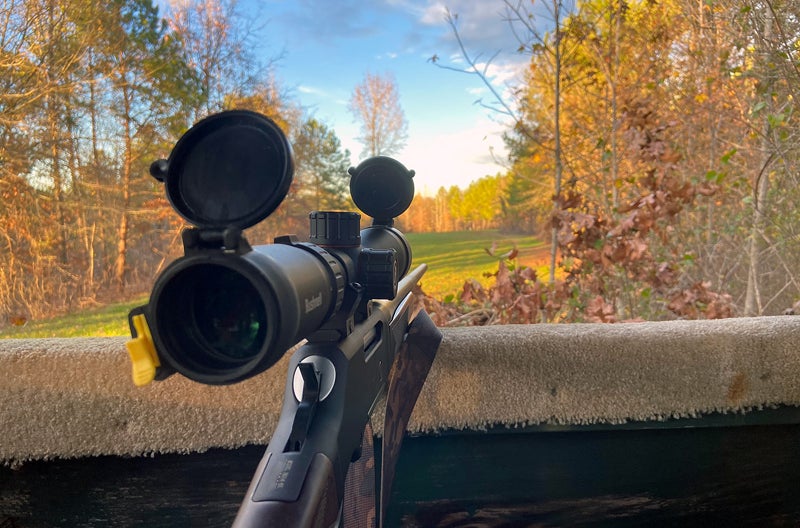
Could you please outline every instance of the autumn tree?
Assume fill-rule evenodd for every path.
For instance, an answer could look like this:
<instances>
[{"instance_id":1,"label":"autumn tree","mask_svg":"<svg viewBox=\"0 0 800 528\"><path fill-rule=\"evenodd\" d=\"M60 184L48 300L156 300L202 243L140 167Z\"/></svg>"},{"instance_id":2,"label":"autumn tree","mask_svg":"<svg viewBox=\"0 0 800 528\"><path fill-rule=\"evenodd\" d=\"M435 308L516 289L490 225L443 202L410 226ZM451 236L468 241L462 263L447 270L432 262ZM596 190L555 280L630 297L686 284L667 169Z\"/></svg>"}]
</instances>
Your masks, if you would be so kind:
<instances>
[{"instance_id":1,"label":"autumn tree","mask_svg":"<svg viewBox=\"0 0 800 528\"><path fill-rule=\"evenodd\" d=\"M182 124L186 117L184 102L188 99L193 84L193 77L183 61L175 40L166 38L167 28L151 0L129 0L123 3L112 3L106 13L107 37L101 49L109 62L108 79L111 97L109 107L112 116L117 120L120 158L118 177L120 196L116 237L117 247L114 268L115 282L120 289L125 288L131 223L144 198L138 186L143 184L152 188L153 183L147 172L148 164L157 157L153 147L159 144L168 129L177 130L170 123Z\"/></svg>"},{"instance_id":2,"label":"autumn tree","mask_svg":"<svg viewBox=\"0 0 800 528\"><path fill-rule=\"evenodd\" d=\"M760 312L790 291L796 291L786 237L796 232L784 208L795 203L790 167L795 167L792 101L792 45L782 36L793 35L796 16L788 3L697 2L673 0L655 3L590 0L579 3L564 16L559 30L520 48L531 56L525 84L509 90L522 96L509 114L516 122L508 136L513 165L506 178L502 207L506 226L520 225L522 213L539 217L534 223L549 225L548 202L555 195L555 216L562 270L572 270L576 292L598 292L596 297L577 302L601 320L657 315L660 309L682 316L698 316L715 292L729 290L737 302L743 302L747 273L759 266L760 287L750 289ZM511 22L536 17L519 17L523 3L507 3ZM557 41L561 49L561 75L554 76L556 61L551 48ZM642 265L670 271L654 277L634 270ZM630 226L632 206L638 221L655 221L654 227ZM561 197L555 181L558 159L562 164ZM731 313L719 305L705 315ZM588 231L599 235L582 246L574 240L586 241ZM564 138L561 149L556 144L556 137ZM768 32L770 19L778 20Z\"/></svg>"},{"instance_id":3,"label":"autumn tree","mask_svg":"<svg viewBox=\"0 0 800 528\"><path fill-rule=\"evenodd\" d=\"M435 199L418 193L414 198L410 206L400 217L396 219L396 225L399 225L401 230L405 232L430 232L434 223Z\"/></svg>"},{"instance_id":4,"label":"autumn tree","mask_svg":"<svg viewBox=\"0 0 800 528\"><path fill-rule=\"evenodd\" d=\"M489 176L472 182L464 192L460 212L468 227L473 230L487 230L496 226L496 221L500 211L501 181L500 176Z\"/></svg>"},{"instance_id":5,"label":"autumn tree","mask_svg":"<svg viewBox=\"0 0 800 528\"><path fill-rule=\"evenodd\" d=\"M531 59L524 82L506 88L518 98L505 102L491 81L487 61L468 53L456 30L457 16L448 16L466 65L449 68L479 76L498 101L487 105L514 122L506 137L512 164L505 181L501 205L504 227L552 225L557 229L560 272L566 276L569 289L532 290L548 298L549 308L526 306L533 312L574 320L617 320L639 317L653 318L775 314L794 303L800 295L800 255L796 242L800 229L796 211L800 206L800 145L795 108L800 77L797 58L798 3L780 0L658 1L581 0L558 17L554 2L536 2L541 9L549 6L551 30L538 34L537 15L526 2L507 1L504 18L521 42L520 50ZM515 300L524 297L531 288L509 289L508 273L498 272L498 286L488 298L513 291ZM514 279L530 286L531 274Z\"/></svg>"},{"instance_id":6,"label":"autumn tree","mask_svg":"<svg viewBox=\"0 0 800 528\"><path fill-rule=\"evenodd\" d=\"M86 259L75 242L78 234L72 227L82 219L76 212L75 200L81 189L81 181L77 171L78 136L76 123L81 119L80 107L87 82L85 67L89 51L98 37L88 26L95 7L89 2L43 1L7 2L0 13L2 27L0 68L3 87L0 99L0 190L21 202L0 207L0 223L5 231L4 238L9 244L0 264L6 271L9 282L1 281L3 286L14 293L16 307L24 305L26 313L34 315L50 302L61 306L78 304L88 290L80 279ZM14 218L4 218L4 214L13 212Z\"/></svg>"},{"instance_id":7,"label":"autumn tree","mask_svg":"<svg viewBox=\"0 0 800 528\"><path fill-rule=\"evenodd\" d=\"M34 267L23 293L13 282L8 289L22 293L29 314L40 314L42 310L78 305L93 297L99 286L115 275L117 284L123 284L130 234L130 221L152 188L132 185L144 173L150 149L158 146L169 123L182 118L177 100L185 100L193 82L176 57L176 41L168 39L157 10L148 0L122 0L102 2L44 0L9 3L3 43L4 66L13 67L16 72L3 78L11 89L0 101L5 117L0 148L3 168L2 184L13 197L25 198L26 209L14 209L20 215L15 222L3 222L9 230L5 239L10 242L8 261L1 264L24 269L39 260L51 264ZM24 252L21 238L35 244L35 253ZM18 149L24 137L30 138L30 151ZM16 282L23 276L11 271Z\"/></svg>"},{"instance_id":8,"label":"autumn tree","mask_svg":"<svg viewBox=\"0 0 800 528\"><path fill-rule=\"evenodd\" d=\"M747 284L743 311L747 315L761 315L783 291L788 289L800 296L800 290L794 276L799 271L793 264L797 259L789 256L796 243L797 228L795 222L789 221L798 205L796 193L792 192L798 185L797 173L800 139L796 131L798 123L795 113L800 79L797 57L797 34L800 29L800 8L793 2L764 0L748 2L738 12L738 20L748 36L749 46L743 50L747 59L742 67L751 87L748 118L750 136L754 139L751 152L754 163L750 177L752 216L747 244Z\"/></svg>"},{"instance_id":9,"label":"autumn tree","mask_svg":"<svg viewBox=\"0 0 800 528\"><path fill-rule=\"evenodd\" d=\"M200 114L224 108L251 108L274 118L289 136L300 128L302 110L289 102L269 71L270 62L254 64L235 52L250 42L239 33L225 33L235 3L190 2L181 4L188 16L168 24L151 0L33 0L5 2L0 14L0 178L0 324L97 303L98 297L120 296L151 281L156 270L176 254L182 222L168 205L162 186L147 174L150 162L166 156L176 140ZM211 79L216 74L224 78L220 84Z\"/></svg>"},{"instance_id":10,"label":"autumn tree","mask_svg":"<svg viewBox=\"0 0 800 528\"><path fill-rule=\"evenodd\" d=\"M502 210L501 201L506 180L502 175L484 177L470 183L466 190L454 185L447 188L441 186L434 197L417 195L411 205L407 213L401 216L400 220L405 229L420 232L440 232L495 229L501 227L500 223Z\"/></svg>"},{"instance_id":11,"label":"autumn tree","mask_svg":"<svg viewBox=\"0 0 800 528\"><path fill-rule=\"evenodd\" d=\"M350 99L348 108L353 115L356 122L360 125L361 135L358 139L364 144L363 156L369 156L390 155L398 153L405 145L407 138L407 120L400 104L399 91L396 81L390 73L382 75L367 73L361 83L356 86Z\"/></svg>"},{"instance_id":12,"label":"autumn tree","mask_svg":"<svg viewBox=\"0 0 800 528\"><path fill-rule=\"evenodd\" d=\"M302 108L292 100L288 94L282 89L280 84L271 72L253 86L245 93L234 92L227 95L222 102L222 109L226 110L237 109L248 110L258 112L274 121L286 135L290 136L301 127L304 117Z\"/></svg>"},{"instance_id":13,"label":"autumn tree","mask_svg":"<svg viewBox=\"0 0 800 528\"><path fill-rule=\"evenodd\" d=\"M183 58L198 79L200 87L199 98L194 104L192 122L226 107L231 98L242 98L264 86L278 57L258 58L252 53L260 33L256 18L243 14L237 0L170 0L166 16L171 31L180 42Z\"/></svg>"}]
</instances>

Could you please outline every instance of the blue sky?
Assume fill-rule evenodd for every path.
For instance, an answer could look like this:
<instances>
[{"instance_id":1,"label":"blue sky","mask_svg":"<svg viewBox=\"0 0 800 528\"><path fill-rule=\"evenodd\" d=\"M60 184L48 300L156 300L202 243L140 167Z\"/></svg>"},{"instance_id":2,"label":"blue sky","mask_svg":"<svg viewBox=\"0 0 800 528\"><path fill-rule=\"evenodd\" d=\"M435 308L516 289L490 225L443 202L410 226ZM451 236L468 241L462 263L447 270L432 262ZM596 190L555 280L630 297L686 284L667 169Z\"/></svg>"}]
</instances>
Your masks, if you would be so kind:
<instances>
[{"instance_id":1,"label":"blue sky","mask_svg":"<svg viewBox=\"0 0 800 528\"><path fill-rule=\"evenodd\" d=\"M444 18L445 6L458 15L460 33L471 52L481 53L484 60L500 51L490 71L493 80L502 91L517 77L525 60L515 52L518 44L502 18L503 4L501 0L455 0L445 3L428 0L251 0L258 6L255 10L267 20L265 49L273 53L284 50L276 68L276 76L292 97L312 115L333 128L345 147L351 151L353 164L358 163L362 147L356 138L360 130L346 107L354 88L368 72L393 75L399 88L400 102L408 121L409 138L405 149L395 157L417 173L415 180L417 191L434 195L440 186L467 186L472 180L504 170L505 150L500 134L506 128L501 122L501 116L474 103L480 98L492 101L478 77L441 69L428 61L436 53L444 64L458 65L456 41Z\"/></svg>"}]
</instances>

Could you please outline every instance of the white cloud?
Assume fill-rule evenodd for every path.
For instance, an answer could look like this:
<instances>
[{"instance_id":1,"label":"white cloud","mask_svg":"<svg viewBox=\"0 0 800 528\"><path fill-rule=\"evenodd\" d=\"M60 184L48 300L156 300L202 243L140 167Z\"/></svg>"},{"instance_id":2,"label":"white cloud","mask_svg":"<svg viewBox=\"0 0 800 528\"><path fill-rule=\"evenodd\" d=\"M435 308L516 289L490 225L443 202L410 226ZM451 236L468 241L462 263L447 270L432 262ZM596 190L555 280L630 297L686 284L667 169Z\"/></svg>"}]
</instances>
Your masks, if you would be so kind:
<instances>
[{"instance_id":1,"label":"white cloud","mask_svg":"<svg viewBox=\"0 0 800 528\"><path fill-rule=\"evenodd\" d=\"M495 85L500 86L508 84L519 84L521 80L521 76L524 71L527 64L527 58L526 60L513 62L505 62L479 63L475 65L480 72L485 70L488 78Z\"/></svg>"},{"instance_id":2,"label":"white cloud","mask_svg":"<svg viewBox=\"0 0 800 528\"><path fill-rule=\"evenodd\" d=\"M327 95L325 91L319 88L311 86L305 85L300 85L296 88L300 93L314 95L323 96Z\"/></svg>"},{"instance_id":3,"label":"white cloud","mask_svg":"<svg viewBox=\"0 0 800 528\"><path fill-rule=\"evenodd\" d=\"M460 64L462 64L464 61L463 57L460 52L455 52L450 54L448 58L451 63Z\"/></svg>"},{"instance_id":4,"label":"white cloud","mask_svg":"<svg viewBox=\"0 0 800 528\"><path fill-rule=\"evenodd\" d=\"M503 14L505 10L505 3L501 0L449 0L446 4L439 1L427 0L427 5L422 11L418 19L420 23L431 26L439 26L450 29L446 22L446 15L448 11L455 19L461 35L466 41L476 41L485 42L492 39L500 39L499 43L506 46L507 24L503 22Z\"/></svg>"},{"instance_id":5,"label":"white cloud","mask_svg":"<svg viewBox=\"0 0 800 528\"><path fill-rule=\"evenodd\" d=\"M444 23L447 11L447 7L443 4L439 2L434 2L422 9L419 15L419 21L426 25L439 25Z\"/></svg>"}]
</instances>

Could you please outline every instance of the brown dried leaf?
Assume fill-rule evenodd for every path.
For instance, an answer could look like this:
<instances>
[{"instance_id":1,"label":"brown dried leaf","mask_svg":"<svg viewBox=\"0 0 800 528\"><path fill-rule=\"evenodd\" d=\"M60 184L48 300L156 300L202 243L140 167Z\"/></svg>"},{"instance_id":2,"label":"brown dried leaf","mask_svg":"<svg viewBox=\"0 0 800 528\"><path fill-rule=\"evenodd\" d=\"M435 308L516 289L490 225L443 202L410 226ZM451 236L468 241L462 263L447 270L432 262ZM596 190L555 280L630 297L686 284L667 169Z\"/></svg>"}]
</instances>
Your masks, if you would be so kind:
<instances>
[{"instance_id":1,"label":"brown dried leaf","mask_svg":"<svg viewBox=\"0 0 800 528\"><path fill-rule=\"evenodd\" d=\"M697 193L703 196L711 196L715 194L719 189L718 185L708 182L703 183L699 184L695 187Z\"/></svg>"},{"instance_id":2,"label":"brown dried leaf","mask_svg":"<svg viewBox=\"0 0 800 528\"><path fill-rule=\"evenodd\" d=\"M525 280L535 282L537 279L537 273L535 269L525 266L519 271L519 275Z\"/></svg>"},{"instance_id":3,"label":"brown dried leaf","mask_svg":"<svg viewBox=\"0 0 800 528\"><path fill-rule=\"evenodd\" d=\"M494 286L491 290L491 302L497 306L501 306L504 302L510 304L514 299L516 292L507 266L504 261L499 261L499 267Z\"/></svg>"},{"instance_id":4,"label":"brown dried leaf","mask_svg":"<svg viewBox=\"0 0 800 528\"><path fill-rule=\"evenodd\" d=\"M486 292L480 283L474 279L469 279L464 283L460 297L461 302L468 303L475 301L481 303L486 300Z\"/></svg>"},{"instance_id":5,"label":"brown dried leaf","mask_svg":"<svg viewBox=\"0 0 800 528\"><path fill-rule=\"evenodd\" d=\"M613 306L605 301L602 296L597 295L587 303L586 312L587 320L591 322L596 322L611 323L616 322L615 312Z\"/></svg>"}]
</instances>

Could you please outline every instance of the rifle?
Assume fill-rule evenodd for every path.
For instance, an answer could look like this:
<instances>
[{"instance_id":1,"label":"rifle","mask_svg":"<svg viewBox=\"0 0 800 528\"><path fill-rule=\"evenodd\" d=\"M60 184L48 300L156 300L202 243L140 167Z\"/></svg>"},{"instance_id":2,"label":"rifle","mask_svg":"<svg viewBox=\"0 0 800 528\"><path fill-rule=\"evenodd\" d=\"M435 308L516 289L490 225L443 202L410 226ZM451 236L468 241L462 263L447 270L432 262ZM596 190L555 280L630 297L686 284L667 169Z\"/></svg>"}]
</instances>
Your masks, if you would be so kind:
<instances>
[{"instance_id":1,"label":"rifle","mask_svg":"<svg viewBox=\"0 0 800 528\"><path fill-rule=\"evenodd\" d=\"M270 119L250 111L226 111L201 120L181 137L167 159L153 163L150 173L164 183L168 199L178 213L195 226L183 231L184 256L171 263L156 279L149 302L128 314L133 339L128 342L135 384L142 385L178 373L204 384L226 384L240 382L269 368L294 344L307 339L290 360L281 415L276 429L239 510L234 526L350 527L382 524L403 432L442 336L424 312L412 313L410 293L426 271L424 263L410 272L411 249L404 235L392 225L413 200L413 173L391 157L373 157L350 169L350 190L355 204L375 221L360 231L360 214L341 212L311 212L309 243L301 242L294 236L277 237L272 245L250 246L242 231L271 215L290 189L294 164L288 139ZM346 488L351 462L369 466L372 436L370 417L388 387L380 499L373 491L378 482L367 473L370 507L355 514Z\"/></svg>"}]
</instances>

